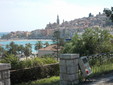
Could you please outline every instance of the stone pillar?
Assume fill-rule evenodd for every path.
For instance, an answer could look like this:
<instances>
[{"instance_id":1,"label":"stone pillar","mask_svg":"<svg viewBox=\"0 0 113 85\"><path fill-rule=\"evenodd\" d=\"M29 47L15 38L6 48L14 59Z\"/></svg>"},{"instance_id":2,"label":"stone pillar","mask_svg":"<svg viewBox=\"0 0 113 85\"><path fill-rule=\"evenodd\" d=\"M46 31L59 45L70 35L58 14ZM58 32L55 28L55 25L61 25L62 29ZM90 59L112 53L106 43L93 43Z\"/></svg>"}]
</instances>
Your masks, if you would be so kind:
<instances>
[{"instance_id":1,"label":"stone pillar","mask_svg":"<svg viewBox=\"0 0 113 85\"><path fill-rule=\"evenodd\" d=\"M60 85L74 85L79 83L78 74L78 62L79 54L61 54L60 57Z\"/></svg>"},{"instance_id":2,"label":"stone pillar","mask_svg":"<svg viewBox=\"0 0 113 85\"><path fill-rule=\"evenodd\" d=\"M0 63L0 85L11 85L10 82L10 70L8 70L12 67L10 66L12 65L4 63Z\"/></svg>"}]
</instances>

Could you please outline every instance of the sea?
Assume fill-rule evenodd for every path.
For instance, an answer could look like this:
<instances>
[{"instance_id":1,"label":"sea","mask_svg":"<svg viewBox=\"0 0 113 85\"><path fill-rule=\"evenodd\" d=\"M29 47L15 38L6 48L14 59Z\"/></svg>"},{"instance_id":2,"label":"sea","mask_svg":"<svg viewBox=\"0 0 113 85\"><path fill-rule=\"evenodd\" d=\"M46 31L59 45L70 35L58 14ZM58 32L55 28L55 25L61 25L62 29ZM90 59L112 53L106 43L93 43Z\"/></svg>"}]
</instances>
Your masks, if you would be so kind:
<instances>
[{"instance_id":1,"label":"sea","mask_svg":"<svg viewBox=\"0 0 113 85\"><path fill-rule=\"evenodd\" d=\"M4 40L2 41L1 39L0 44L1 45L5 48L5 46L11 43L12 41L16 44L20 45L24 45L28 43L30 43L32 46L32 52L34 53L38 52L35 50L35 45L39 40L38 40L34 39L36 40ZM44 45L47 41L49 44L53 44L53 41L51 40L40 40L41 41L43 45L43 47L46 45ZM8 33L5 32L0 32L0 36L7 34L9 33L7 32Z\"/></svg>"}]
</instances>

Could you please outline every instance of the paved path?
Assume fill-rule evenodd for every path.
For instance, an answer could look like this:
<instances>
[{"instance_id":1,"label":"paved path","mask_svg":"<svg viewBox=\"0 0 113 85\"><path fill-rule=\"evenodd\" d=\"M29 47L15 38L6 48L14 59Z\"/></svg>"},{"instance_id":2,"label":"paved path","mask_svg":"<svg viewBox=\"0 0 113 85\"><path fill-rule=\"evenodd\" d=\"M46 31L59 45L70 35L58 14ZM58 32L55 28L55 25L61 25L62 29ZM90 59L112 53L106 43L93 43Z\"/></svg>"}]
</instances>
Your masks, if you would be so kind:
<instances>
[{"instance_id":1,"label":"paved path","mask_svg":"<svg viewBox=\"0 0 113 85\"><path fill-rule=\"evenodd\" d=\"M103 78L95 82L94 82L91 84L89 85L113 85L113 74L111 77Z\"/></svg>"},{"instance_id":2,"label":"paved path","mask_svg":"<svg viewBox=\"0 0 113 85\"><path fill-rule=\"evenodd\" d=\"M99 77L92 78L89 82L89 80L84 82L81 84L79 85L113 85L113 72L111 72L111 73L99 76Z\"/></svg>"}]
</instances>

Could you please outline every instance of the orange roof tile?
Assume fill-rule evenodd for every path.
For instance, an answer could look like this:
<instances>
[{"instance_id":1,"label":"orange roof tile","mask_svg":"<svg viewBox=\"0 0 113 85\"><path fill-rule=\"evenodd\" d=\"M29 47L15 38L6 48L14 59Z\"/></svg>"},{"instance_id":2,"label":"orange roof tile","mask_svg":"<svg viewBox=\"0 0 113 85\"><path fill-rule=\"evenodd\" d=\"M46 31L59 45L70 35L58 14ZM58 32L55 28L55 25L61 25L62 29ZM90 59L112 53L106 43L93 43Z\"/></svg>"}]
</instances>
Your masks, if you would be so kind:
<instances>
[{"instance_id":1,"label":"orange roof tile","mask_svg":"<svg viewBox=\"0 0 113 85\"><path fill-rule=\"evenodd\" d=\"M57 45L50 45L47 47L45 47L38 50L45 50L50 51L48 50L53 51L57 51ZM59 48L58 50L60 50Z\"/></svg>"}]
</instances>

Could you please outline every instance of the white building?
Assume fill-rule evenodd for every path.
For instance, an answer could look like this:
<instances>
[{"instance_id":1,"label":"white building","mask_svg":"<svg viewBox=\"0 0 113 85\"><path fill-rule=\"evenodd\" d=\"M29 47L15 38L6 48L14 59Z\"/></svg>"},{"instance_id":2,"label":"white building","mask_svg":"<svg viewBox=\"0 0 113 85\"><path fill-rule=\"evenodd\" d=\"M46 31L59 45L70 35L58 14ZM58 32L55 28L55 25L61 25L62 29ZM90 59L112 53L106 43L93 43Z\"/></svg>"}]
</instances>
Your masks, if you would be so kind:
<instances>
[{"instance_id":1,"label":"white building","mask_svg":"<svg viewBox=\"0 0 113 85\"><path fill-rule=\"evenodd\" d=\"M57 55L57 45L50 45L47 47L45 47L38 50L38 56L40 57L45 55L49 55L56 56ZM61 50L59 49L58 49L59 52Z\"/></svg>"}]
</instances>

